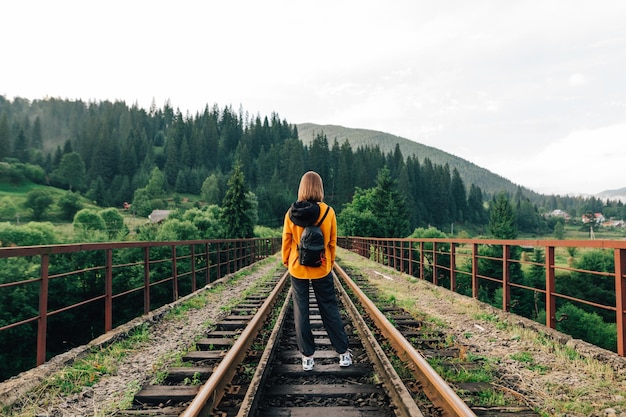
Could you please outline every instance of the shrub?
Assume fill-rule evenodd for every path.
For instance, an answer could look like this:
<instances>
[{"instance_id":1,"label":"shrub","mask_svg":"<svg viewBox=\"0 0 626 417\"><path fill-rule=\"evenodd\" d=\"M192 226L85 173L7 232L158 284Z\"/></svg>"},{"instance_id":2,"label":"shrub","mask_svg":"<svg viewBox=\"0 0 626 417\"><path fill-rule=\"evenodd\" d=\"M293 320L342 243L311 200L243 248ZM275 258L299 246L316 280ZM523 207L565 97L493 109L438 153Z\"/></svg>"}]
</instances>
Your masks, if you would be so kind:
<instances>
[{"instance_id":1,"label":"shrub","mask_svg":"<svg viewBox=\"0 0 626 417\"><path fill-rule=\"evenodd\" d=\"M6 247L13 246L31 246L58 243L56 235L54 231L54 226L49 223L43 223L31 222L25 225L13 225L9 223L0 223L0 246Z\"/></svg>"},{"instance_id":2,"label":"shrub","mask_svg":"<svg viewBox=\"0 0 626 417\"><path fill-rule=\"evenodd\" d=\"M83 209L78 211L74 217L73 224L75 229L82 230L91 230L106 231L107 227L105 222L101 215L96 211L92 209Z\"/></svg>"},{"instance_id":3,"label":"shrub","mask_svg":"<svg viewBox=\"0 0 626 417\"><path fill-rule=\"evenodd\" d=\"M106 226L106 230L111 238L112 237L120 234L124 234L128 233L128 229L124 223L124 218L119 212L116 208L111 207L98 212L104 221Z\"/></svg>"}]
</instances>

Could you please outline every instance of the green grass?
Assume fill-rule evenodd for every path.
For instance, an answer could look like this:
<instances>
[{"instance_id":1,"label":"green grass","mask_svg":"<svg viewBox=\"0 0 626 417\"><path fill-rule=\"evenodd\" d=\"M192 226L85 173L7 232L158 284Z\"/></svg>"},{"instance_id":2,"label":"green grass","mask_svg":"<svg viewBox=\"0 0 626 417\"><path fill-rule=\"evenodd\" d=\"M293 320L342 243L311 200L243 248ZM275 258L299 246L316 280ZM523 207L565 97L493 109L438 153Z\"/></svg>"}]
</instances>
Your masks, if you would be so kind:
<instances>
[{"instance_id":1,"label":"green grass","mask_svg":"<svg viewBox=\"0 0 626 417\"><path fill-rule=\"evenodd\" d=\"M122 359L131 351L145 345L149 340L150 337L147 325L143 325L130 333L129 337L104 348L98 348L91 351L86 357L75 362L61 371L56 373L46 380L42 386L42 391L59 395L76 393L81 391L84 386L91 386L98 382L104 376L114 374L117 370L118 363Z\"/></svg>"},{"instance_id":2,"label":"green grass","mask_svg":"<svg viewBox=\"0 0 626 417\"><path fill-rule=\"evenodd\" d=\"M549 370L549 367L542 365L537 364L531 352L523 351L510 355L510 358L521 363L530 370L537 371L541 373L544 373Z\"/></svg>"},{"instance_id":3,"label":"green grass","mask_svg":"<svg viewBox=\"0 0 626 417\"><path fill-rule=\"evenodd\" d=\"M25 183L18 185L14 185L6 182L0 181L0 197L5 195L9 196L18 197L25 199L25 194L36 189L48 189L53 188L42 185L31 183Z\"/></svg>"}]
</instances>

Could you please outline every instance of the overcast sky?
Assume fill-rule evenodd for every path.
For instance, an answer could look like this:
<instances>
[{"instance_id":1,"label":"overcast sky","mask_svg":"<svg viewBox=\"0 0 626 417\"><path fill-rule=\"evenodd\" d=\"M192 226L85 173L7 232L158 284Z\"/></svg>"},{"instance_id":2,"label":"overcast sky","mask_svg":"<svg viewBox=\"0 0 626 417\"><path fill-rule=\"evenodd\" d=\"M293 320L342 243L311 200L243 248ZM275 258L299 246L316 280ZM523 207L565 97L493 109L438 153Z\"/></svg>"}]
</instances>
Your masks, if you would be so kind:
<instances>
[{"instance_id":1,"label":"overcast sky","mask_svg":"<svg viewBox=\"0 0 626 417\"><path fill-rule=\"evenodd\" d=\"M626 0L524 0L422 1L418 0L350 1L247 0L213 1L117 1L5 1L0 16L0 94L10 99L16 96L32 99L51 97L90 100L120 100L148 108L153 100L159 108L169 99L173 107L192 114L208 105L228 106L264 116L275 112L290 123L311 122L377 130L401 136L455 154L528 188L547 194L594 193L626 186Z\"/></svg>"}]
</instances>

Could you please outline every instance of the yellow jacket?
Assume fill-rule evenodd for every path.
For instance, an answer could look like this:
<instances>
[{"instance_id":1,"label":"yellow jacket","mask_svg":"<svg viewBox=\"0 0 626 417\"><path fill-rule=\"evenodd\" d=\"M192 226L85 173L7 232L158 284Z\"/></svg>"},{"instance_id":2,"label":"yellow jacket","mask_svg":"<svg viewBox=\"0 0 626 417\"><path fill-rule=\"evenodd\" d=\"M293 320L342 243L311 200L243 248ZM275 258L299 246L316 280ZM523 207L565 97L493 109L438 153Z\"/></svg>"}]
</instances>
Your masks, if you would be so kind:
<instances>
[{"instance_id":1,"label":"yellow jacket","mask_svg":"<svg viewBox=\"0 0 626 417\"><path fill-rule=\"evenodd\" d=\"M325 262L319 267L311 267L300 265L298 251L297 247L304 229L304 227L296 225L289 217L294 205L285 214L282 238L282 262L288 269L290 274L295 278L308 279L322 278L328 275L331 271L334 264L337 235L336 220L334 209L331 206L327 215L320 227L324 236L325 252ZM329 206L326 203L318 202L319 209L316 208L315 213L320 212L316 217L315 223L320 221Z\"/></svg>"}]
</instances>

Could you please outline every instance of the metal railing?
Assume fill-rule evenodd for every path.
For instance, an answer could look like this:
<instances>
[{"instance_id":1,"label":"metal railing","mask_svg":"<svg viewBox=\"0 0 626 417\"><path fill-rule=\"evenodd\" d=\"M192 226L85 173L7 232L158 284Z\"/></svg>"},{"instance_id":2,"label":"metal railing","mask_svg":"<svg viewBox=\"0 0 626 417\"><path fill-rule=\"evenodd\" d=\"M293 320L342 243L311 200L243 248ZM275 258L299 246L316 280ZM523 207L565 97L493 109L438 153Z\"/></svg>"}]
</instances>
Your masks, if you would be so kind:
<instances>
[{"instance_id":1,"label":"metal railing","mask_svg":"<svg viewBox=\"0 0 626 417\"><path fill-rule=\"evenodd\" d=\"M122 323L153 310L224 276L276 253L280 248L281 238L258 238L253 239L200 240L188 241L96 243L0 248L0 268L12 268L19 273L7 279L7 273L0 281L0 343L4 338L4 346L11 346L11 339L20 327L31 326L24 333L34 333L36 337L36 358L33 364L39 365L45 362L48 355L49 323L52 317L62 320L78 320L87 308L103 321L97 325L89 322L88 340L110 331L116 323ZM20 303L16 305L2 305L2 299L6 303ZM63 312L69 319L63 319Z\"/></svg>"},{"instance_id":2,"label":"metal railing","mask_svg":"<svg viewBox=\"0 0 626 417\"><path fill-rule=\"evenodd\" d=\"M557 317L557 306L567 302L597 310L610 316L616 325L616 351L621 357L626 355L626 240L515 240L420 238L399 239L343 237L338 239L338 245L360 255L391 267L397 270L478 299L487 292L501 291L501 310L515 312L516 304L524 294L530 294L545 312L545 325L556 330L557 322L568 317ZM571 247L576 249L572 252L590 250L602 250L613 263L612 268L602 268L601 261L595 269L584 269L563 261L557 262L555 254L571 253ZM567 277L577 275L607 289L602 296L575 293ZM533 270L542 277L532 284L520 277L519 271ZM538 250L542 254L536 260L531 254Z\"/></svg>"}]
</instances>

